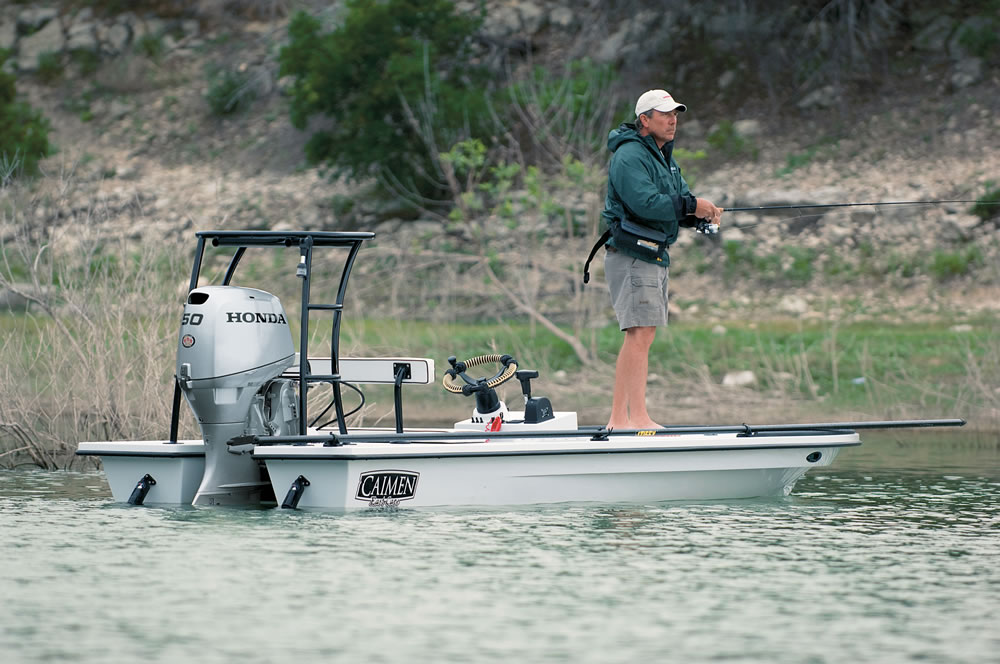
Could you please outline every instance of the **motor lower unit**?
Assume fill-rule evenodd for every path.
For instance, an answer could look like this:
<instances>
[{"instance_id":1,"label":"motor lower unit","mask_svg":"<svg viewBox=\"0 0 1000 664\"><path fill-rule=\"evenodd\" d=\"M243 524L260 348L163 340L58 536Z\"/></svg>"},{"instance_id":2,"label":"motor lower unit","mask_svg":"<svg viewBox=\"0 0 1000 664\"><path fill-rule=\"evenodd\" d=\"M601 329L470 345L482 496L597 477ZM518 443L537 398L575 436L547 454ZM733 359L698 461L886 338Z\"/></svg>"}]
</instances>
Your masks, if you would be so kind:
<instances>
[{"instance_id":1,"label":"motor lower unit","mask_svg":"<svg viewBox=\"0 0 1000 664\"><path fill-rule=\"evenodd\" d=\"M206 446L205 474L193 504L245 504L259 499L256 495L269 484L250 455L252 445L229 445L233 439L249 436L283 435L297 432L299 424L298 404L295 380L279 378L294 362L295 353L287 318L278 297L261 290L230 286L212 286L194 289L188 295L180 327L177 358L177 379L184 396L198 420Z\"/></svg>"}]
</instances>

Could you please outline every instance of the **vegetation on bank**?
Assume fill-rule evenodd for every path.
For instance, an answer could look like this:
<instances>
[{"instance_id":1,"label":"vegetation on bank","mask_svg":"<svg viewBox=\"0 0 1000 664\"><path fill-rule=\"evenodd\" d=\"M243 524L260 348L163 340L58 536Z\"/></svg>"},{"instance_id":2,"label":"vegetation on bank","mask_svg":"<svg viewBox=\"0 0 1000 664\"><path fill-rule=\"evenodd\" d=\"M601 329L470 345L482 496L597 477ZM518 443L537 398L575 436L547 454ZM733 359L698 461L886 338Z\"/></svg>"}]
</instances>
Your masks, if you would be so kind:
<instances>
[{"instance_id":1,"label":"vegetation on bank","mask_svg":"<svg viewBox=\"0 0 1000 664\"><path fill-rule=\"evenodd\" d=\"M72 467L76 443L81 440L161 438L167 430L178 320L189 269L189 255L102 237L81 229L42 245L25 236L4 243L0 265L0 290L22 297L22 310L0 314L0 466ZM650 410L664 422L728 422L766 419L797 420L954 416L970 418L975 429L995 430L1000 424L1000 339L992 332L1000 323L994 316L966 317L959 326L945 313L929 323L885 323L886 311L867 311L842 301L836 310L818 320L784 319L777 315L753 322L676 321L656 339L650 357ZM376 246L353 280L340 347L346 356L413 355L434 358L440 375L448 356L469 357L487 353L512 353L523 367L540 371L534 390L553 399L558 408L579 411L583 422L597 425L605 417L621 335L614 323L566 322L553 329L497 305L490 325L454 302L434 320L415 320L408 314L392 315L393 289L441 285L378 278L378 270L394 271ZM248 255L242 262L238 282L266 287L283 299L296 337L298 283L294 278L295 248L280 255ZM408 422L425 424L464 418L472 404L435 386L407 389L403 406ZM381 387L364 387L369 400L354 422L370 424L391 418L391 393ZM226 251L209 250L204 274L217 280L224 271ZM311 352L322 356L329 337L329 321L314 324ZM315 284L332 283L340 267L336 261L318 266ZM752 380L742 388L723 386L727 373L752 371ZM185 408L181 437L198 437L197 427ZM518 386L512 382L503 398L517 404ZM502 257L493 257L496 271L511 268ZM312 398L323 406L330 396L317 391ZM537 270L516 280L520 283L541 276Z\"/></svg>"},{"instance_id":2,"label":"vegetation on bank","mask_svg":"<svg viewBox=\"0 0 1000 664\"><path fill-rule=\"evenodd\" d=\"M280 51L281 74L294 77L290 103L292 124L302 130L315 114L332 121L329 128L314 131L306 146L306 154L313 163L327 163L337 171L357 178L378 177L389 190L400 189L440 200L446 192L435 155L464 139L485 137L492 129L490 71L481 63L477 63L471 37L482 22L476 15L458 13L450 0L348 0L341 25L325 33L320 19L300 11L289 23L290 43Z\"/></svg>"},{"instance_id":3,"label":"vegetation on bank","mask_svg":"<svg viewBox=\"0 0 1000 664\"><path fill-rule=\"evenodd\" d=\"M368 248L349 293L359 306L344 329L345 349L353 355L401 353L434 357L441 371L447 357L509 351L543 375L536 389L595 424L604 417L620 335L609 319L603 286L580 287L581 263L598 232L607 130L628 116L629 101L616 93L624 72L581 59L558 71L544 67L496 67L489 83L469 53L475 21L457 18L448 2L431 3L442 11L425 15L416 2L355 0L346 4L340 29L303 14L291 20L288 46L278 57L282 73L292 78L288 110L299 127L333 119L336 125L313 136L309 156L334 171L380 182L379 192L406 199L408 209L379 217L362 197L331 201L336 225L415 213L436 227L410 236L411 244ZM169 254L99 230L103 210L85 210L69 223L58 214L71 208L68 184L40 182L0 191L0 296L15 295L23 310L0 316L0 465L66 466L78 439L161 437L166 427L176 328L188 268L188 250ZM653 413L673 413L678 404L713 421L749 420L769 403L787 419L804 412L882 417L960 415L985 428L997 427L1000 354L991 317L965 319L960 330L942 316L929 325L861 321L860 316L895 317L895 311L860 312L840 303L841 313L802 323L775 315L755 323L675 323L653 346L651 392ZM904 290L928 277L942 291L978 274L997 282L997 246L965 232L929 251L891 248L860 237L857 244L815 247L783 242L697 238L672 269L672 278L719 274L721 284L748 284L771 304L778 289L805 292L812 285ZM177 80L156 67L119 68L89 80L99 66L82 53L69 58L90 83L70 91L63 104L86 122L95 120L91 103L176 84L202 86L212 132L259 102L260 80L235 66L206 66L204 79ZM780 58L750 63L774 83L791 70L788 80L811 85L843 72L844 82L869 67L865 50L888 48L888 42L840 42L882 27L884 3L832 3L819 25L854 25L853 32L819 29L810 34L839 57L788 63ZM713 159L758 160L762 150L731 121L708 130L705 149L674 151L691 183ZM819 160L839 158L835 139L824 137L789 156L773 174L775 183ZM433 387L407 391L408 412L467 412L472 405ZM176 96L162 98L167 130L180 141L207 142ZM48 131L44 117L17 101L0 108L13 116L35 141ZM121 60L153 63L163 56L163 42L149 35ZM972 211L985 224L995 224L1000 192L990 183ZM133 148L154 137L137 102L127 119ZM45 58L38 77L65 84L64 58ZM373 388L365 422L383 417L392 398ZM269 286L278 266L248 260L241 268ZM753 371L754 384L733 389L720 386L728 371ZM997 52L987 33L975 32L968 43L992 59ZM769 28L806 21L804 5L774 18ZM691 48L711 65L732 66L730 55ZM90 4L110 12L129 3L96 1ZM846 8L856 8L864 22L851 24ZM674 298L693 309L696 293ZM288 304L297 293L275 292ZM182 435L197 435L189 419ZM396 44L387 49L370 32ZM516 384L506 398L516 404Z\"/></svg>"},{"instance_id":4,"label":"vegetation on bank","mask_svg":"<svg viewBox=\"0 0 1000 664\"><path fill-rule=\"evenodd\" d=\"M16 77L5 70L4 65L10 55L7 51L0 49L0 187L19 175L33 176L39 173L39 162L54 151L48 140L49 122L40 112L18 97L16 87Z\"/></svg>"},{"instance_id":5,"label":"vegetation on bank","mask_svg":"<svg viewBox=\"0 0 1000 664\"><path fill-rule=\"evenodd\" d=\"M1000 341L988 332L1000 322L986 317L959 329L944 322L927 325L902 324L769 321L754 325L729 323L724 332L707 323L676 323L656 339L650 355L649 404L653 415L671 423L728 423L779 418L783 420L967 417L973 430L995 430L1000 424ZM117 327L99 335L83 325L62 329L49 319L0 314L0 357L4 372L0 395L0 468L29 464L49 468L71 467L77 440L162 438L168 429L175 344L175 313L153 320L134 312L109 322ZM565 344L546 330L531 331L527 324L487 325L389 320L350 320L344 328L343 343L351 355L399 354L434 358L439 376L451 354L463 359L483 354L507 352L515 356L521 367L540 371L533 392L550 397L558 409L578 410L583 423L598 424L607 416L613 364L622 337L613 324L596 331L596 344L602 367L585 369ZM405 390L404 414L411 424L442 424L472 409L472 402L444 391L436 384ZM362 386L368 404L353 421L368 424L392 421L392 390L383 386ZM752 371L755 382L744 387L723 387L722 378L736 371ZM183 436L198 437L187 407L183 406ZM503 398L516 405L520 389L514 381L503 389ZM74 347L88 341L96 344L81 356ZM322 348L323 330L318 325L315 348ZM328 392L313 401L326 402Z\"/></svg>"}]
</instances>

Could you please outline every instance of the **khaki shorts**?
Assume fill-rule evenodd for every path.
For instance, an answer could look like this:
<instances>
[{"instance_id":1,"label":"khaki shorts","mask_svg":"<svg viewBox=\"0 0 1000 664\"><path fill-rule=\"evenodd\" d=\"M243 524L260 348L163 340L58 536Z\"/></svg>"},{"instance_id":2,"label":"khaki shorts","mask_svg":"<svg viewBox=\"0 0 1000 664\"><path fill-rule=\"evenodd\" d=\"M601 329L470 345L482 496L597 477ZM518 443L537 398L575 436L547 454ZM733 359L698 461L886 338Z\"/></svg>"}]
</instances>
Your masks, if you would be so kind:
<instances>
[{"instance_id":1,"label":"khaki shorts","mask_svg":"<svg viewBox=\"0 0 1000 664\"><path fill-rule=\"evenodd\" d=\"M667 326L668 318L668 268L627 256L618 251L608 250L605 256L605 274L611 295L612 305L615 311L621 330L637 327Z\"/></svg>"}]
</instances>

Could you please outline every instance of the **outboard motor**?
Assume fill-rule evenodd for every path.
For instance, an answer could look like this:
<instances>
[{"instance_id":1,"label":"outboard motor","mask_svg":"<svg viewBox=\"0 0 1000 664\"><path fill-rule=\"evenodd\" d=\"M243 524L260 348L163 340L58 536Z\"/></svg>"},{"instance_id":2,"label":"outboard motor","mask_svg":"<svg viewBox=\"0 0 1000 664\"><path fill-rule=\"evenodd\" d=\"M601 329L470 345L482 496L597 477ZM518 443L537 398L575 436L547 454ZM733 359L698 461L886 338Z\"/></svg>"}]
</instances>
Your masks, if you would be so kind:
<instances>
[{"instance_id":1,"label":"outboard motor","mask_svg":"<svg viewBox=\"0 0 1000 664\"><path fill-rule=\"evenodd\" d=\"M250 435L283 435L297 432L299 415L295 381L277 378L294 363L294 346L285 313L278 298L262 290L229 286L210 286L195 289L189 293L182 318L177 357L177 378L183 393L198 420L205 444L205 471L201 485L192 503L196 505L242 505L260 503L262 491L270 485L251 455L252 444L228 445L233 438Z\"/></svg>"}]
</instances>

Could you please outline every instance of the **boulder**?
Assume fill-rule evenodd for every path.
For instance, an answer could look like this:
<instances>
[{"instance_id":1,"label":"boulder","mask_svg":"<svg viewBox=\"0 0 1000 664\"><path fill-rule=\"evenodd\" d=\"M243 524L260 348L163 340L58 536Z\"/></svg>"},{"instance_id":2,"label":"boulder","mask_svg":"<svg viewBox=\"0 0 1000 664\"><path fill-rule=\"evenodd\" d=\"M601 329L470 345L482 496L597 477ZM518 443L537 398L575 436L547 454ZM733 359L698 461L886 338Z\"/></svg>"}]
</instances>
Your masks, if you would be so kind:
<instances>
[{"instance_id":1,"label":"boulder","mask_svg":"<svg viewBox=\"0 0 1000 664\"><path fill-rule=\"evenodd\" d=\"M15 49L17 42L17 33L16 24L12 22L0 22L0 49L11 51Z\"/></svg>"},{"instance_id":2,"label":"boulder","mask_svg":"<svg viewBox=\"0 0 1000 664\"><path fill-rule=\"evenodd\" d=\"M684 136L699 137L703 136L705 133L705 129L702 123L696 119L691 119L689 120L685 118L680 126Z\"/></svg>"},{"instance_id":3,"label":"boulder","mask_svg":"<svg viewBox=\"0 0 1000 664\"><path fill-rule=\"evenodd\" d=\"M746 119L742 120L738 120L733 123L733 128L740 136L749 137L756 137L762 135L763 131L762 125L758 120L752 119Z\"/></svg>"},{"instance_id":4,"label":"boulder","mask_svg":"<svg viewBox=\"0 0 1000 664\"><path fill-rule=\"evenodd\" d=\"M946 221L953 225L959 232L962 237L968 237L971 232L984 222L976 215L964 213L959 213L946 216Z\"/></svg>"},{"instance_id":5,"label":"boulder","mask_svg":"<svg viewBox=\"0 0 1000 664\"><path fill-rule=\"evenodd\" d=\"M728 242L732 241L739 242L743 242L745 239L745 234L740 228L736 227L723 225L720 232L723 241Z\"/></svg>"},{"instance_id":6,"label":"boulder","mask_svg":"<svg viewBox=\"0 0 1000 664\"><path fill-rule=\"evenodd\" d=\"M995 20L984 16L970 16L961 22L955 29L948 41L947 46L948 54L956 60L962 60L971 56L978 56L984 54L971 52L967 43L969 34L996 32Z\"/></svg>"},{"instance_id":7,"label":"boulder","mask_svg":"<svg viewBox=\"0 0 1000 664\"><path fill-rule=\"evenodd\" d=\"M544 9L535 4L526 2L518 5L518 9L522 26L525 33L529 36L536 34L547 24L549 16Z\"/></svg>"},{"instance_id":8,"label":"boulder","mask_svg":"<svg viewBox=\"0 0 1000 664\"><path fill-rule=\"evenodd\" d=\"M18 66L21 71L37 71L39 66L39 58L45 53L58 53L63 51L65 44L65 39L60 24L56 21L50 21L39 31L26 37L21 38L19 42L19 49Z\"/></svg>"},{"instance_id":9,"label":"boulder","mask_svg":"<svg viewBox=\"0 0 1000 664\"><path fill-rule=\"evenodd\" d=\"M816 108L830 108L836 105L840 99L833 85L828 85L807 94L799 101L797 105L800 109L805 110Z\"/></svg>"},{"instance_id":10,"label":"boulder","mask_svg":"<svg viewBox=\"0 0 1000 664\"><path fill-rule=\"evenodd\" d=\"M983 77L983 60L978 57L969 57L961 60L956 64L951 75L950 81L954 87L959 89L971 86L981 81Z\"/></svg>"},{"instance_id":11,"label":"boulder","mask_svg":"<svg viewBox=\"0 0 1000 664\"><path fill-rule=\"evenodd\" d=\"M945 53L948 39L954 28L955 21L951 17L944 15L939 15L929 24L917 34L913 41L913 46L918 50L935 53Z\"/></svg>"},{"instance_id":12,"label":"boulder","mask_svg":"<svg viewBox=\"0 0 1000 664\"><path fill-rule=\"evenodd\" d=\"M20 294L10 290L0 290L0 311L24 311L28 309L29 303L28 299Z\"/></svg>"},{"instance_id":13,"label":"boulder","mask_svg":"<svg viewBox=\"0 0 1000 664\"><path fill-rule=\"evenodd\" d=\"M778 309L785 313L802 315L806 313L809 309L808 304L801 296L790 294L782 297L778 305Z\"/></svg>"},{"instance_id":14,"label":"boulder","mask_svg":"<svg viewBox=\"0 0 1000 664\"><path fill-rule=\"evenodd\" d=\"M628 22L623 22L616 31L610 34L597 48L594 52L594 60L601 63L610 63L618 61L625 44L629 31L629 26Z\"/></svg>"},{"instance_id":15,"label":"boulder","mask_svg":"<svg viewBox=\"0 0 1000 664\"><path fill-rule=\"evenodd\" d=\"M22 34L29 35L37 31L55 19L58 14L58 9L50 7L38 7L25 9L18 13L17 20L18 31Z\"/></svg>"},{"instance_id":16,"label":"boulder","mask_svg":"<svg viewBox=\"0 0 1000 664\"><path fill-rule=\"evenodd\" d=\"M129 105L117 99L113 99L110 104L107 113L111 120L117 120L123 117L129 113L131 109Z\"/></svg>"},{"instance_id":17,"label":"boulder","mask_svg":"<svg viewBox=\"0 0 1000 664\"><path fill-rule=\"evenodd\" d=\"M594 60L603 63L621 63L634 54L643 55L639 49L645 42L656 43L665 50L669 50L667 42L661 39L667 35L658 35L656 39L650 39L650 31L660 25L670 25L672 17L668 12L659 12L648 10L644 10L621 22L618 27L593 53Z\"/></svg>"},{"instance_id":18,"label":"boulder","mask_svg":"<svg viewBox=\"0 0 1000 664\"><path fill-rule=\"evenodd\" d=\"M721 90L729 87L737 80L737 73L733 70L727 70L718 78L717 85Z\"/></svg>"},{"instance_id":19,"label":"boulder","mask_svg":"<svg viewBox=\"0 0 1000 664\"><path fill-rule=\"evenodd\" d=\"M67 31L65 48L69 51L83 50L95 52L99 50L99 43L96 35L95 24L90 22L72 24Z\"/></svg>"},{"instance_id":20,"label":"boulder","mask_svg":"<svg viewBox=\"0 0 1000 664\"><path fill-rule=\"evenodd\" d=\"M849 217L852 223L858 225L868 224L874 221L878 214L875 208L871 207L858 207L856 208L852 208L849 214Z\"/></svg>"},{"instance_id":21,"label":"boulder","mask_svg":"<svg viewBox=\"0 0 1000 664\"><path fill-rule=\"evenodd\" d=\"M522 27L520 15L516 8L512 6L505 6L497 8L495 11L488 12L485 17L482 29L483 33L489 37L497 39L503 39L519 33Z\"/></svg>"},{"instance_id":22,"label":"boulder","mask_svg":"<svg viewBox=\"0 0 1000 664\"><path fill-rule=\"evenodd\" d=\"M549 13L549 23L559 28L566 30L570 29L576 25L576 18L574 13L569 7L556 7Z\"/></svg>"},{"instance_id":23,"label":"boulder","mask_svg":"<svg viewBox=\"0 0 1000 664\"><path fill-rule=\"evenodd\" d=\"M134 16L129 18L129 23L132 33L132 38L133 42L137 42L145 37L159 38L167 32L167 23L163 20L155 17L145 18L139 18Z\"/></svg>"},{"instance_id":24,"label":"boulder","mask_svg":"<svg viewBox=\"0 0 1000 664\"><path fill-rule=\"evenodd\" d=\"M736 197L735 202L731 207L785 206L792 205L802 205L817 204L829 201L818 201L815 195L796 189L779 189L768 188L760 190L749 190Z\"/></svg>"},{"instance_id":25,"label":"boulder","mask_svg":"<svg viewBox=\"0 0 1000 664\"><path fill-rule=\"evenodd\" d=\"M131 39L131 31L127 24L121 22L117 22L109 26L100 26L98 30L98 37L103 51L112 55L116 55L123 52Z\"/></svg>"},{"instance_id":26,"label":"boulder","mask_svg":"<svg viewBox=\"0 0 1000 664\"><path fill-rule=\"evenodd\" d=\"M745 370L743 371L734 371L726 373L722 380L722 385L726 387L743 387L752 385L756 383L757 379L753 371Z\"/></svg>"}]
</instances>

